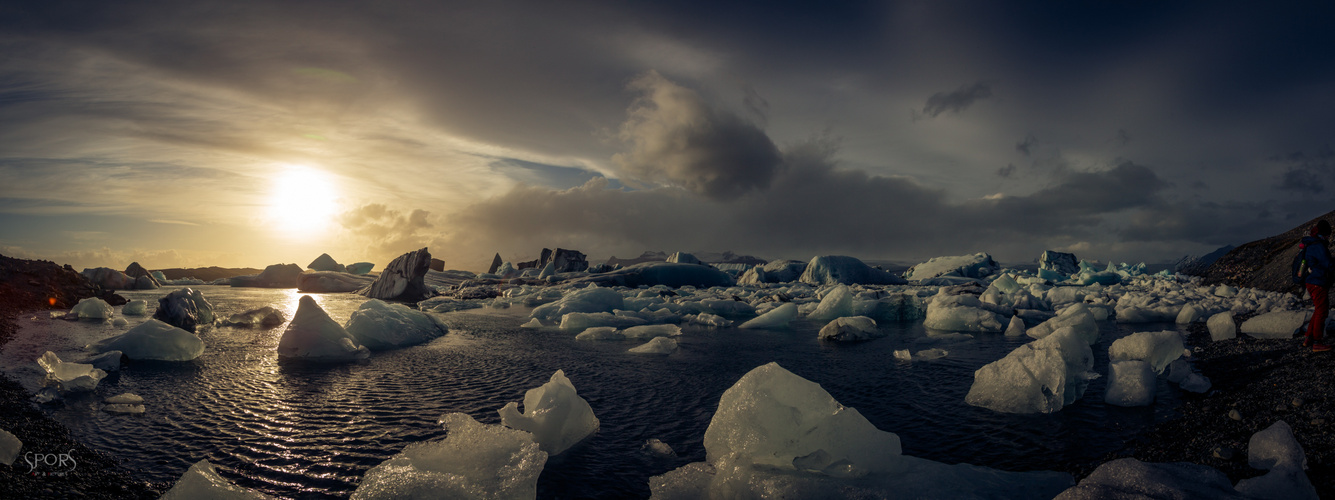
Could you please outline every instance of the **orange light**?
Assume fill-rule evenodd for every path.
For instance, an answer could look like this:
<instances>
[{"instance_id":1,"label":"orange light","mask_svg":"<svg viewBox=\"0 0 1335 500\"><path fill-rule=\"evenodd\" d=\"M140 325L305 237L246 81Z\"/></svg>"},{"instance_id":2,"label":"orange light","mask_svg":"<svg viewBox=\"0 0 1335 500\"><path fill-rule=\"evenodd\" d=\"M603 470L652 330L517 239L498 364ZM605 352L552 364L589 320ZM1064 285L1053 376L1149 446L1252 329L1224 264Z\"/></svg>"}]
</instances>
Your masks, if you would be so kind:
<instances>
[{"instance_id":1,"label":"orange light","mask_svg":"<svg viewBox=\"0 0 1335 500\"><path fill-rule=\"evenodd\" d=\"M56 305L57 299L53 297L50 297L48 300L49 304L54 307Z\"/></svg>"}]
</instances>

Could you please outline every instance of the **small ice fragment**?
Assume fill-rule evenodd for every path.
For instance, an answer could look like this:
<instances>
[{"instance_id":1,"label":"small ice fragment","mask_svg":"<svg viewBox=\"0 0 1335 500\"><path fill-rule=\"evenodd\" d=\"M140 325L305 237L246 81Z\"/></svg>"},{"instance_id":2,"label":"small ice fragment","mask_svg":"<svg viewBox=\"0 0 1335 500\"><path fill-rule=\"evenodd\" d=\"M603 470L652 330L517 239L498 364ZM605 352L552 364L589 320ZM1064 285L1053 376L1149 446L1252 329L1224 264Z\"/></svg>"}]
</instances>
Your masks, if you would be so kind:
<instances>
[{"instance_id":1,"label":"small ice fragment","mask_svg":"<svg viewBox=\"0 0 1335 500\"><path fill-rule=\"evenodd\" d=\"M668 337L656 337L648 342L640 346L627 350L631 353L642 354L654 354L665 355L670 354L675 351L678 347L677 341Z\"/></svg>"},{"instance_id":2,"label":"small ice fragment","mask_svg":"<svg viewBox=\"0 0 1335 500\"><path fill-rule=\"evenodd\" d=\"M190 467L181 477L171 489L161 496L159 500L189 500L205 498L236 500L257 500L273 498L258 492L236 485L219 475L212 464L206 460L201 460Z\"/></svg>"},{"instance_id":3,"label":"small ice fragment","mask_svg":"<svg viewBox=\"0 0 1335 500\"><path fill-rule=\"evenodd\" d=\"M536 318L534 318L521 325L521 328L536 329L543 327L542 322Z\"/></svg>"},{"instance_id":4,"label":"small ice fragment","mask_svg":"<svg viewBox=\"0 0 1335 500\"><path fill-rule=\"evenodd\" d=\"M902 350L896 350L892 353L897 360L908 362L912 360L912 355L910 351L906 349Z\"/></svg>"},{"instance_id":5,"label":"small ice fragment","mask_svg":"<svg viewBox=\"0 0 1335 500\"><path fill-rule=\"evenodd\" d=\"M650 438L642 446L642 450L654 455L669 457L675 457L676 455L675 451L668 445L662 441L656 438Z\"/></svg>"},{"instance_id":6,"label":"small ice fragment","mask_svg":"<svg viewBox=\"0 0 1335 500\"><path fill-rule=\"evenodd\" d=\"M144 400L142 397L132 393L122 393L122 394L104 399L103 403L110 404L143 404Z\"/></svg>"},{"instance_id":7,"label":"small ice fragment","mask_svg":"<svg viewBox=\"0 0 1335 500\"><path fill-rule=\"evenodd\" d=\"M14 435L7 431L0 429L0 463L12 466L15 459L18 455L23 445L22 441Z\"/></svg>"}]
</instances>

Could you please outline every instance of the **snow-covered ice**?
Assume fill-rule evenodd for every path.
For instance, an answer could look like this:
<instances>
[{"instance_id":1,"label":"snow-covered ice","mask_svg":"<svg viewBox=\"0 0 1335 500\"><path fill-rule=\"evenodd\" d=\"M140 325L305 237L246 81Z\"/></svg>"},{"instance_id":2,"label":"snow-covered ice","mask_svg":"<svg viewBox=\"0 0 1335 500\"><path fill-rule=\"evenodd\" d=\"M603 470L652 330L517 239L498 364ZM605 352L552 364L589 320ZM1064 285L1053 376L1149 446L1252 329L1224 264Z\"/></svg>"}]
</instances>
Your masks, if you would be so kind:
<instances>
[{"instance_id":1,"label":"snow-covered ice","mask_svg":"<svg viewBox=\"0 0 1335 500\"><path fill-rule=\"evenodd\" d=\"M561 370L557 370L546 384L526 391L523 401L524 412L520 413L517 402L510 402L499 410L503 425L515 429L530 432L542 450L550 456L558 455L596 431L599 427L599 422L588 402L578 395L574 386Z\"/></svg>"},{"instance_id":2,"label":"snow-covered ice","mask_svg":"<svg viewBox=\"0 0 1335 500\"><path fill-rule=\"evenodd\" d=\"M205 346L197 335L155 319L150 319L144 323L131 329L123 334L96 342L88 346L90 350L101 353L112 351L121 351L125 357L134 360L187 361L197 358L203 353Z\"/></svg>"},{"instance_id":3,"label":"snow-covered ice","mask_svg":"<svg viewBox=\"0 0 1335 500\"><path fill-rule=\"evenodd\" d=\"M260 500L273 498L256 491L236 485L219 475L212 464L206 460L201 460L190 467L175 484L172 488L161 496L159 500L188 500L209 499L232 500Z\"/></svg>"},{"instance_id":4,"label":"snow-covered ice","mask_svg":"<svg viewBox=\"0 0 1335 500\"><path fill-rule=\"evenodd\" d=\"M345 361L369 358L368 348L357 344L354 337L342 326L336 322L308 295L303 295L299 301L299 306L291 321L280 338L277 350L280 357L318 361Z\"/></svg>"},{"instance_id":5,"label":"snow-covered ice","mask_svg":"<svg viewBox=\"0 0 1335 500\"><path fill-rule=\"evenodd\" d=\"M531 499L537 496L537 481L549 455L533 440L533 434L499 425L485 425L462 413L450 413L440 419L449 431L446 439L409 444L403 451L369 470L351 496L352 500L469 498L480 499Z\"/></svg>"},{"instance_id":6,"label":"snow-covered ice","mask_svg":"<svg viewBox=\"0 0 1335 500\"><path fill-rule=\"evenodd\" d=\"M355 341L371 350L386 350L421 344L446 334L449 328L433 315L413 309L401 304L390 304L375 298L362 303L351 315L345 328Z\"/></svg>"}]
</instances>

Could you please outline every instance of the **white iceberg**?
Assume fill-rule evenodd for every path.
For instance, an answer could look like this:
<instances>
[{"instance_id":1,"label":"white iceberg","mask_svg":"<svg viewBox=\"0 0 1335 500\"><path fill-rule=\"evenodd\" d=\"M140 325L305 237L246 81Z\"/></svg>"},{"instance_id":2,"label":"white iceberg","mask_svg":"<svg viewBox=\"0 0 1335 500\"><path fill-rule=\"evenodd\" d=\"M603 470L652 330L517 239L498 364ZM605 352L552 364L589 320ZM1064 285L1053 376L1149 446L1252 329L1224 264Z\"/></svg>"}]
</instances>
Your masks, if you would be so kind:
<instances>
[{"instance_id":1,"label":"white iceberg","mask_svg":"<svg viewBox=\"0 0 1335 500\"><path fill-rule=\"evenodd\" d=\"M1210 333L1212 341L1218 341L1236 338L1237 326L1232 313L1226 311L1211 316L1207 321L1207 328Z\"/></svg>"},{"instance_id":2,"label":"white iceberg","mask_svg":"<svg viewBox=\"0 0 1335 500\"><path fill-rule=\"evenodd\" d=\"M1158 332L1136 332L1126 337L1114 341L1109 348L1109 356L1112 361L1131 360L1143 360L1150 364L1156 374L1161 373L1175 360L1181 357L1184 350L1184 345L1181 335L1174 331L1162 331Z\"/></svg>"},{"instance_id":3,"label":"white iceberg","mask_svg":"<svg viewBox=\"0 0 1335 500\"><path fill-rule=\"evenodd\" d=\"M577 313L565 313L560 319L559 328L566 331L576 332L595 327L607 327L622 328L645 324L646 320L635 316L619 315L607 312L591 313Z\"/></svg>"},{"instance_id":4,"label":"white iceberg","mask_svg":"<svg viewBox=\"0 0 1335 500\"><path fill-rule=\"evenodd\" d=\"M857 258L846 256L817 256L810 261L800 277L801 282L817 286L839 284L873 284L890 285L907 283L904 279L890 272L868 266Z\"/></svg>"},{"instance_id":5,"label":"white iceberg","mask_svg":"<svg viewBox=\"0 0 1335 500\"><path fill-rule=\"evenodd\" d=\"M626 338L616 327L593 327L585 330L575 337L576 340L622 340Z\"/></svg>"},{"instance_id":6,"label":"white iceberg","mask_svg":"<svg viewBox=\"0 0 1335 500\"><path fill-rule=\"evenodd\" d=\"M533 434L499 425L485 425L462 413L444 415L440 421L450 430L445 440L409 444L403 451L369 470L351 496L352 500L469 498L478 499L531 499L537 496L537 480L549 456L533 439Z\"/></svg>"},{"instance_id":7,"label":"white iceberg","mask_svg":"<svg viewBox=\"0 0 1335 500\"><path fill-rule=\"evenodd\" d=\"M208 499L231 500L260 500L273 498L256 491L236 485L219 475L212 464L206 460L201 460L190 467L181 477L172 488L161 496L159 500L187 500Z\"/></svg>"},{"instance_id":8,"label":"white iceberg","mask_svg":"<svg viewBox=\"0 0 1335 500\"><path fill-rule=\"evenodd\" d=\"M942 293L935 296L928 305L924 326L929 329L960 332L990 332L999 333L1003 331L1005 318L987 307L991 306L981 302L978 297L966 294L960 295L949 295Z\"/></svg>"},{"instance_id":9,"label":"white iceberg","mask_svg":"<svg viewBox=\"0 0 1335 500\"><path fill-rule=\"evenodd\" d=\"M1026 330L1026 334L1032 338L1041 339L1062 328L1067 327L1073 328L1077 335L1091 345L1096 344L1100 336L1098 323L1088 307L1082 303L1077 303L1068 306L1063 309L1054 317Z\"/></svg>"},{"instance_id":10,"label":"white iceberg","mask_svg":"<svg viewBox=\"0 0 1335 500\"><path fill-rule=\"evenodd\" d=\"M678 349L678 344L676 340L668 337L655 337L643 345L629 349L628 352L638 354L648 354L665 355L670 354Z\"/></svg>"},{"instance_id":11,"label":"white iceberg","mask_svg":"<svg viewBox=\"0 0 1335 500\"><path fill-rule=\"evenodd\" d=\"M681 335L682 331L678 325L668 324L661 324L659 325L644 325L627 328L621 331L624 337L630 339L642 339L658 337L671 337Z\"/></svg>"},{"instance_id":12,"label":"white iceberg","mask_svg":"<svg viewBox=\"0 0 1335 500\"><path fill-rule=\"evenodd\" d=\"M355 341L371 350L386 350L421 344L444 335L448 332L448 327L434 316L408 307L401 304L392 304L376 299L372 299L361 304L357 310L352 313L345 328Z\"/></svg>"},{"instance_id":13,"label":"white iceberg","mask_svg":"<svg viewBox=\"0 0 1335 500\"><path fill-rule=\"evenodd\" d=\"M1275 311L1257 315L1243 322L1239 327L1239 331L1255 338L1266 339L1289 339L1304 324L1308 321L1311 311Z\"/></svg>"},{"instance_id":14,"label":"white iceberg","mask_svg":"<svg viewBox=\"0 0 1335 500\"><path fill-rule=\"evenodd\" d=\"M683 318L684 321L690 324L719 328L733 327L734 321L727 319L715 314L705 313L700 313L693 315L689 315Z\"/></svg>"},{"instance_id":15,"label":"white iceberg","mask_svg":"<svg viewBox=\"0 0 1335 500\"><path fill-rule=\"evenodd\" d=\"M187 361L197 358L203 353L205 346L200 338L189 332L155 319L150 319L144 323L129 330L123 334L96 342L87 347L95 352L104 353L111 351L121 351L126 358L137 360Z\"/></svg>"},{"instance_id":16,"label":"white iceberg","mask_svg":"<svg viewBox=\"0 0 1335 500\"><path fill-rule=\"evenodd\" d=\"M145 300L138 299L129 301L122 307L122 314L126 316L141 316L147 314L147 301Z\"/></svg>"},{"instance_id":17,"label":"white iceberg","mask_svg":"<svg viewBox=\"0 0 1335 500\"><path fill-rule=\"evenodd\" d=\"M996 273L1001 268L991 256L985 253L979 253L971 255L935 257L912 267L903 274L906 279L918 281L939 277L949 276L979 279L988 277Z\"/></svg>"},{"instance_id":18,"label":"white iceberg","mask_svg":"<svg viewBox=\"0 0 1335 500\"><path fill-rule=\"evenodd\" d=\"M80 300L69 312L76 315L81 319L90 320L103 320L111 318L114 312L114 308L105 301L99 298L92 297Z\"/></svg>"},{"instance_id":19,"label":"white iceberg","mask_svg":"<svg viewBox=\"0 0 1335 500\"><path fill-rule=\"evenodd\" d=\"M599 427L599 422L587 401L578 395L574 386L561 370L557 370L546 384L526 391L523 401L524 413L520 413L517 402L510 402L498 411L505 426L515 429L530 432L542 450L550 456L558 455L596 431Z\"/></svg>"},{"instance_id":20,"label":"white iceberg","mask_svg":"<svg viewBox=\"0 0 1335 500\"><path fill-rule=\"evenodd\" d=\"M1093 353L1088 343L1071 327L1063 327L1050 335L1019 347L1000 360L990 363L975 371L975 379L965 399L968 404L1007 413L1053 413L1080 398L1084 393L1089 381L1099 376L1091 371L1093 364Z\"/></svg>"},{"instance_id":21,"label":"white iceberg","mask_svg":"<svg viewBox=\"0 0 1335 500\"><path fill-rule=\"evenodd\" d=\"M1142 360L1129 360L1125 361L1114 361L1109 364L1107 388L1104 399L1106 403L1122 407L1147 406L1153 403L1155 395L1156 383L1157 378L1150 364Z\"/></svg>"},{"instance_id":22,"label":"white iceberg","mask_svg":"<svg viewBox=\"0 0 1335 500\"><path fill-rule=\"evenodd\" d=\"M582 313L611 312L616 309L624 309L624 299L621 294L609 288L592 286L567 292L560 300L536 307L530 314L531 318L552 322L559 320L565 315L571 313Z\"/></svg>"},{"instance_id":23,"label":"white iceberg","mask_svg":"<svg viewBox=\"0 0 1335 500\"><path fill-rule=\"evenodd\" d=\"M807 319L814 321L828 321L843 317L853 316L853 296L849 288L845 285L838 285L829 291L821 301L815 311L807 315Z\"/></svg>"},{"instance_id":24,"label":"white iceberg","mask_svg":"<svg viewBox=\"0 0 1335 500\"><path fill-rule=\"evenodd\" d=\"M796 305L790 302L782 304L759 316L743 323L737 328L746 329L775 329L788 327L789 323L797 318L798 314L798 309Z\"/></svg>"},{"instance_id":25,"label":"white iceberg","mask_svg":"<svg viewBox=\"0 0 1335 500\"><path fill-rule=\"evenodd\" d=\"M262 307L231 315L220 323L225 326L249 328L274 328L287 321L282 312L270 306L264 306Z\"/></svg>"},{"instance_id":26,"label":"white iceberg","mask_svg":"<svg viewBox=\"0 0 1335 500\"><path fill-rule=\"evenodd\" d=\"M825 325L818 333L818 338L823 340L840 341L856 341L867 340L884 336L879 330L875 321L867 316L854 316L837 318Z\"/></svg>"},{"instance_id":27,"label":"white iceberg","mask_svg":"<svg viewBox=\"0 0 1335 500\"><path fill-rule=\"evenodd\" d=\"M357 344L354 337L342 326L329 317L310 295L305 295L300 298L298 309L280 339L277 349L279 357L320 361L343 361L369 358L369 350L365 347Z\"/></svg>"},{"instance_id":28,"label":"white iceberg","mask_svg":"<svg viewBox=\"0 0 1335 500\"><path fill-rule=\"evenodd\" d=\"M62 362L57 355L50 351L46 351L37 361L38 365L45 371L45 386L53 388L62 393L92 391L107 374L104 370L95 368L90 364Z\"/></svg>"}]
</instances>

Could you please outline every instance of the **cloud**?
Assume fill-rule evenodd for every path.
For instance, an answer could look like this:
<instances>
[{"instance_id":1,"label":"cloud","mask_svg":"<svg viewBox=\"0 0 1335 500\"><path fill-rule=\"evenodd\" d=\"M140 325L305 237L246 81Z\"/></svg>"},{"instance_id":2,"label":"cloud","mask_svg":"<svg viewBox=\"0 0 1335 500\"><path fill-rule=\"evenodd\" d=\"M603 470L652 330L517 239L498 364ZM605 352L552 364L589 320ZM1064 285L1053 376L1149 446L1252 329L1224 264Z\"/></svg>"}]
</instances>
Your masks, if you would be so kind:
<instances>
[{"instance_id":1,"label":"cloud","mask_svg":"<svg viewBox=\"0 0 1335 500\"><path fill-rule=\"evenodd\" d=\"M429 245L432 237L431 230L435 227L429 220L430 212L420 209L414 209L406 213L383 204L374 203L360 206L345 212L339 216L339 223L348 233L350 238L363 247L354 250L367 255L377 262L386 262L403 253Z\"/></svg>"},{"instance_id":2,"label":"cloud","mask_svg":"<svg viewBox=\"0 0 1335 500\"><path fill-rule=\"evenodd\" d=\"M961 113L977 101L990 98L993 94L992 88L996 82L981 80L971 85L965 85L951 92L938 92L929 97L921 112L926 116L934 118L945 112Z\"/></svg>"},{"instance_id":3,"label":"cloud","mask_svg":"<svg viewBox=\"0 0 1335 500\"><path fill-rule=\"evenodd\" d=\"M1004 178L1008 178L1012 176L1018 168L1013 164L1007 164L1006 166L1000 167L997 171L997 175Z\"/></svg>"},{"instance_id":4,"label":"cloud","mask_svg":"<svg viewBox=\"0 0 1335 500\"><path fill-rule=\"evenodd\" d=\"M138 262L148 269L203 267L236 260L237 254L222 252L181 251L173 249L148 250L144 249L119 250L104 246L99 248L56 251L39 251L17 246L0 246L0 252L7 256L28 259L48 260L62 265L68 264L77 270L96 267L107 267L123 271L131 262Z\"/></svg>"},{"instance_id":5,"label":"cloud","mask_svg":"<svg viewBox=\"0 0 1335 500\"><path fill-rule=\"evenodd\" d=\"M1317 196L1326 193L1327 189L1326 179L1330 179L1335 173L1335 151L1328 147L1323 147L1313 154L1308 154L1301 151L1280 157L1272 157L1272 161L1285 166L1285 170L1276 186L1277 189L1302 195Z\"/></svg>"},{"instance_id":6,"label":"cloud","mask_svg":"<svg viewBox=\"0 0 1335 500\"><path fill-rule=\"evenodd\" d=\"M1031 156L1031 149L1037 144L1038 140L1033 134L1027 134L1025 138L1021 142L1017 142L1015 146L1016 151L1020 152L1025 156Z\"/></svg>"},{"instance_id":7,"label":"cloud","mask_svg":"<svg viewBox=\"0 0 1335 500\"><path fill-rule=\"evenodd\" d=\"M761 128L735 115L708 105L697 92L671 82L652 70L633 81L629 87L641 94L628 111L629 117L622 125L617 136L630 150L613 156L613 160L625 174L646 181L681 187L714 199L725 199L766 187L775 175L781 160L778 149Z\"/></svg>"}]
</instances>

